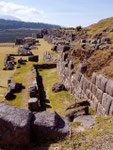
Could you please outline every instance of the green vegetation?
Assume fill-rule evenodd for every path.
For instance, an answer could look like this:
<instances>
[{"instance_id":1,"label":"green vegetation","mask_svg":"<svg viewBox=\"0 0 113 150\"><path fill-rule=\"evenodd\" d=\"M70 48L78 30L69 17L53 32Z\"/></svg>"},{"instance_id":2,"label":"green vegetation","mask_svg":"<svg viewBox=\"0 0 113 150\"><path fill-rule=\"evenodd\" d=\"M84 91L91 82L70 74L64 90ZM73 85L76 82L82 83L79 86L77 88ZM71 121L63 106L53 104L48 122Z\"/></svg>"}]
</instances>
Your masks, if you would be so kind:
<instances>
[{"instance_id":1,"label":"green vegetation","mask_svg":"<svg viewBox=\"0 0 113 150\"><path fill-rule=\"evenodd\" d=\"M79 31L83 28L81 26L77 26L76 29L78 31Z\"/></svg>"},{"instance_id":2,"label":"green vegetation","mask_svg":"<svg viewBox=\"0 0 113 150\"><path fill-rule=\"evenodd\" d=\"M54 93L52 92L52 88L53 84L57 82L61 82L57 74L56 69L42 69L44 70L40 70L39 72L42 78L44 86L44 88L46 95L46 99L49 100L48 106L49 105L53 108L47 108L47 110L54 110L58 113L62 115L65 115L65 111L66 107L67 107L75 102L75 99L67 92L69 91L64 91L56 93Z\"/></svg>"}]
</instances>

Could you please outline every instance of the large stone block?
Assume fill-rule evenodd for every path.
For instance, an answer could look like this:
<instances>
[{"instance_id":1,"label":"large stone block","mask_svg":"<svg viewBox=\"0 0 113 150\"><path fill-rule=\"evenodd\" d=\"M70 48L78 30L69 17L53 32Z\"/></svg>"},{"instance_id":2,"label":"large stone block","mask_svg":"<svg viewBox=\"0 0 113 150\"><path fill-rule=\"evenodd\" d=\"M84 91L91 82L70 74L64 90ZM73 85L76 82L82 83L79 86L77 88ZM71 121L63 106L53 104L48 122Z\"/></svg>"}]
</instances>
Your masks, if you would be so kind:
<instances>
[{"instance_id":1,"label":"large stone block","mask_svg":"<svg viewBox=\"0 0 113 150\"><path fill-rule=\"evenodd\" d=\"M106 93L107 93L112 96L113 96L113 80L108 80L106 87Z\"/></svg>"},{"instance_id":2,"label":"large stone block","mask_svg":"<svg viewBox=\"0 0 113 150\"><path fill-rule=\"evenodd\" d=\"M7 105L1 102L0 103L0 145L6 146L11 145L15 145L19 146L21 145L25 145L29 144L30 140L30 135L31 129L30 131L30 126L32 115L29 111L22 109L10 106Z\"/></svg>"},{"instance_id":3,"label":"large stone block","mask_svg":"<svg viewBox=\"0 0 113 150\"><path fill-rule=\"evenodd\" d=\"M93 83L92 86L92 92L95 96L96 95L97 89L97 88Z\"/></svg>"},{"instance_id":4,"label":"large stone block","mask_svg":"<svg viewBox=\"0 0 113 150\"><path fill-rule=\"evenodd\" d=\"M100 87L99 87L104 93L106 89L106 85L108 80L104 77L102 75L101 80Z\"/></svg>"},{"instance_id":5,"label":"large stone block","mask_svg":"<svg viewBox=\"0 0 113 150\"><path fill-rule=\"evenodd\" d=\"M110 107L109 114L111 116L113 116L113 99Z\"/></svg>"},{"instance_id":6,"label":"large stone block","mask_svg":"<svg viewBox=\"0 0 113 150\"><path fill-rule=\"evenodd\" d=\"M37 55L34 56L34 55L30 56L28 58L29 61L38 62L39 58L39 56Z\"/></svg>"},{"instance_id":7,"label":"large stone block","mask_svg":"<svg viewBox=\"0 0 113 150\"><path fill-rule=\"evenodd\" d=\"M82 75L79 71L76 71L76 79L80 82Z\"/></svg>"},{"instance_id":8,"label":"large stone block","mask_svg":"<svg viewBox=\"0 0 113 150\"><path fill-rule=\"evenodd\" d=\"M96 75L98 75L94 72L93 71L92 78L92 83L95 84L96 84Z\"/></svg>"},{"instance_id":9,"label":"large stone block","mask_svg":"<svg viewBox=\"0 0 113 150\"><path fill-rule=\"evenodd\" d=\"M33 129L34 135L37 137L35 138L45 139L43 140L48 139L55 139L59 138L68 134L70 130L69 126L69 122L65 119L64 119L60 116L54 111L42 111L44 112L40 112L35 114L35 118L33 124Z\"/></svg>"},{"instance_id":10,"label":"large stone block","mask_svg":"<svg viewBox=\"0 0 113 150\"><path fill-rule=\"evenodd\" d=\"M100 103L101 105L102 103L103 92L99 89L97 89L96 96L98 100Z\"/></svg>"},{"instance_id":11,"label":"large stone block","mask_svg":"<svg viewBox=\"0 0 113 150\"><path fill-rule=\"evenodd\" d=\"M110 109L111 103L112 105L113 98L113 97L112 97L108 95L107 97L105 110L105 114L108 115L109 115Z\"/></svg>"},{"instance_id":12,"label":"large stone block","mask_svg":"<svg viewBox=\"0 0 113 150\"><path fill-rule=\"evenodd\" d=\"M100 103L98 103L97 112L98 115L104 116L105 115L105 111L103 107Z\"/></svg>"},{"instance_id":13,"label":"large stone block","mask_svg":"<svg viewBox=\"0 0 113 150\"><path fill-rule=\"evenodd\" d=\"M84 76L82 76L80 82L80 86L82 90L83 88Z\"/></svg>"},{"instance_id":14,"label":"large stone block","mask_svg":"<svg viewBox=\"0 0 113 150\"><path fill-rule=\"evenodd\" d=\"M40 104L40 100L36 98L33 98L29 99L28 103L28 107L30 111L39 111L41 106Z\"/></svg>"},{"instance_id":15,"label":"large stone block","mask_svg":"<svg viewBox=\"0 0 113 150\"><path fill-rule=\"evenodd\" d=\"M107 101L108 94L107 93L103 93L102 104L105 109Z\"/></svg>"},{"instance_id":16,"label":"large stone block","mask_svg":"<svg viewBox=\"0 0 113 150\"><path fill-rule=\"evenodd\" d=\"M35 84L33 84L33 85L29 87L29 94L31 98L35 97L39 97L39 90L37 85Z\"/></svg>"},{"instance_id":17,"label":"large stone block","mask_svg":"<svg viewBox=\"0 0 113 150\"><path fill-rule=\"evenodd\" d=\"M96 76L96 85L100 90L101 84L102 75L100 74Z\"/></svg>"}]
</instances>

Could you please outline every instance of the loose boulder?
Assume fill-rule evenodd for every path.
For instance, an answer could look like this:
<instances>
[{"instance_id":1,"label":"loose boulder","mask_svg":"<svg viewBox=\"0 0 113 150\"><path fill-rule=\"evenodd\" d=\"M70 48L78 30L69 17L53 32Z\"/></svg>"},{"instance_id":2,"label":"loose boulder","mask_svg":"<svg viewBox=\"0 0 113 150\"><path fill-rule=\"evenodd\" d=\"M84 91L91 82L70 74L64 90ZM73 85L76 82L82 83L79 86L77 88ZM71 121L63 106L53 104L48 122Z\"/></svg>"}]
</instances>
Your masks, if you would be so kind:
<instances>
[{"instance_id":1,"label":"loose boulder","mask_svg":"<svg viewBox=\"0 0 113 150\"><path fill-rule=\"evenodd\" d=\"M57 92L63 91L66 90L64 85L60 83L55 83L52 88L52 91L56 93Z\"/></svg>"}]
</instances>

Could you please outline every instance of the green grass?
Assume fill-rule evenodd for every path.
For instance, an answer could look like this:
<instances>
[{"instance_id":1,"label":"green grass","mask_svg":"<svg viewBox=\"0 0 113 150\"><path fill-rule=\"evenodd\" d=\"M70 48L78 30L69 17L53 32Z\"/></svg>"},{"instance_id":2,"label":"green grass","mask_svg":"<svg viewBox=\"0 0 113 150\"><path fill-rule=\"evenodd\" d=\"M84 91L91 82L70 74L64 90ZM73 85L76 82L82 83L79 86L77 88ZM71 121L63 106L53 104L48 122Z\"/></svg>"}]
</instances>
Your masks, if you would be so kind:
<instances>
[{"instance_id":1,"label":"green grass","mask_svg":"<svg viewBox=\"0 0 113 150\"><path fill-rule=\"evenodd\" d=\"M6 54L12 53L16 53L17 51L17 46L14 45L14 43L1 43L0 46L0 86L2 86L7 87L7 81L9 77L12 73L14 73L15 70L11 71L5 71L1 69L4 67L4 59ZM3 94L3 96L5 92L5 88L2 88L0 87L0 94ZM0 100L3 100L3 97L0 97Z\"/></svg>"},{"instance_id":2,"label":"green grass","mask_svg":"<svg viewBox=\"0 0 113 150\"><path fill-rule=\"evenodd\" d=\"M68 91L64 91L56 93L52 92L52 88L53 84L57 82L61 82L57 74L56 69L42 69L44 70L40 71L39 72L42 77L44 86L44 89L46 93L46 100L47 98L50 102L50 106L51 104L52 108L48 108L47 110L54 110L58 113L62 115L65 115L65 111L66 107L67 107L75 102L75 99L70 95Z\"/></svg>"}]
</instances>

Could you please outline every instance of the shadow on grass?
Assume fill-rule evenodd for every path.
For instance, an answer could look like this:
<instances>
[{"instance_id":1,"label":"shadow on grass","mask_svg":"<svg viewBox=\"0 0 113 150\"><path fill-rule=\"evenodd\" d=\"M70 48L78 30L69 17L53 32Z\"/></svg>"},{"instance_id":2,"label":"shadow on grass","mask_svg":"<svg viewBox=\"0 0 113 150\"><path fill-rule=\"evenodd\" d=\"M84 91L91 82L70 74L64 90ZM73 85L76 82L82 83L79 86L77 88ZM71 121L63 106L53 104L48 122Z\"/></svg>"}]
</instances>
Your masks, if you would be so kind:
<instances>
[{"instance_id":1,"label":"shadow on grass","mask_svg":"<svg viewBox=\"0 0 113 150\"><path fill-rule=\"evenodd\" d=\"M48 103L49 103L51 102L47 99L46 98L46 92L45 92L42 78L37 70L37 82L39 87L40 99L41 100L40 103L41 103L41 107L42 111L44 111L48 108L52 108L51 107Z\"/></svg>"}]
</instances>

